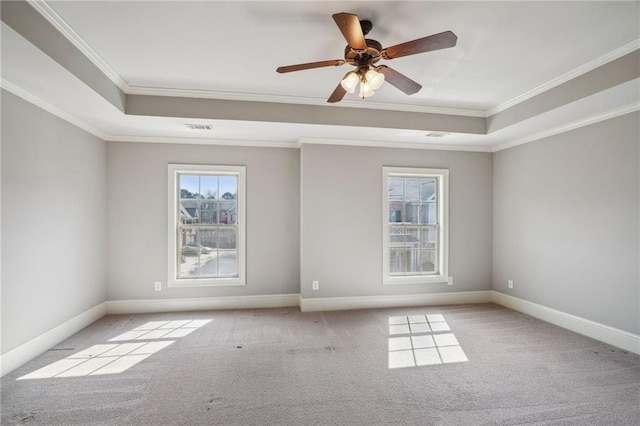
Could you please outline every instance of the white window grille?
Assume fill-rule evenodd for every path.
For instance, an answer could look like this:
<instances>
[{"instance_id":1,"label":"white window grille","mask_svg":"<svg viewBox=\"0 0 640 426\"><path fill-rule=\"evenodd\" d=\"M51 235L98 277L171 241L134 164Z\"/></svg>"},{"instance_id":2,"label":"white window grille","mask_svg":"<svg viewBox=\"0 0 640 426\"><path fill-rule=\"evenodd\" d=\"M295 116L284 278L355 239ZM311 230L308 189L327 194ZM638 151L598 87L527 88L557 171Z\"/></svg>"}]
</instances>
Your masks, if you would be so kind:
<instances>
[{"instance_id":1,"label":"white window grille","mask_svg":"<svg viewBox=\"0 0 640 426\"><path fill-rule=\"evenodd\" d=\"M438 169L383 167L383 284L447 282L448 272L448 170Z\"/></svg>"},{"instance_id":2,"label":"white window grille","mask_svg":"<svg viewBox=\"0 0 640 426\"><path fill-rule=\"evenodd\" d=\"M245 168L241 166L220 166L180 165L170 164L168 173L169 199L169 245L168 249L169 259L168 286L192 286L245 285Z\"/></svg>"}]
</instances>

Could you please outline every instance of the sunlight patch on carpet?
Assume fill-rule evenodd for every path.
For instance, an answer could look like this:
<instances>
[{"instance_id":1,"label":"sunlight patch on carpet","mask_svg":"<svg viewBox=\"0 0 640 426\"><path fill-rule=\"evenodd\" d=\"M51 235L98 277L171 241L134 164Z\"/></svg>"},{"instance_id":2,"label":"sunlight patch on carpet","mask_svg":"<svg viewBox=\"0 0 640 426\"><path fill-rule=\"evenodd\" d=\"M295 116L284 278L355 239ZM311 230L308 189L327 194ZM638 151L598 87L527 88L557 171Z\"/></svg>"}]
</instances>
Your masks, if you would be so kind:
<instances>
[{"instance_id":1,"label":"sunlight patch on carpet","mask_svg":"<svg viewBox=\"0 0 640 426\"><path fill-rule=\"evenodd\" d=\"M149 340L157 339L178 338L186 336L195 330L205 325L211 321L210 319L207 320L185 320L163 321L152 321L147 323L128 332L127 332L108 340L111 341Z\"/></svg>"},{"instance_id":2,"label":"sunlight patch on carpet","mask_svg":"<svg viewBox=\"0 0 640 426\"><path fill-rule=\"evenodd\" d=\"M432 315L418 315L389 317L389 336L395 336L388 339L388 365L390 369L453 363L469 361L467 357L443 316L439 314Z\"/></svg>"},{"instance_id":3,"label":"sunlight patch on carpet","mask_svg":"<svg viewBox=\"0 0 640 426\"><path fill-rule=\"evenodd\" d=\"M124 342L122 343L114 343L98 344L53 363L21 377L16 380L74 377L92 376L122 373L152 355L172 344L176 341L164 339L176 339L186 336L197 329L209 323L212 319L198 320L152 321L109 340L109 342Z\"/></svg>"}]
</instances>

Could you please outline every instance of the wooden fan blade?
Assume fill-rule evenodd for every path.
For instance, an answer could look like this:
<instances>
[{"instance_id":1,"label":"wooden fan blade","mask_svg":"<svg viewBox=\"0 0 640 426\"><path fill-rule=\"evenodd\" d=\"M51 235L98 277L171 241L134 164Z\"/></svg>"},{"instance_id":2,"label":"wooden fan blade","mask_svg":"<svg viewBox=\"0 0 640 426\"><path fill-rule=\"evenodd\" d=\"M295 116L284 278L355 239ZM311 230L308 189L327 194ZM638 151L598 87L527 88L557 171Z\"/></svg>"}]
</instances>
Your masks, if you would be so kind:
<instances>
[{"instance_id":1,"label":"wooden fan blade","mask_svg":"<svg viewBox=\"0 0 640 426\"><path fill-rule=\"evenodd\" d=\"M422 87L421 85L402 74L389 67L383 65L376 68L376 70L384 75L386 81L408 95L410 95L418 92Z\"/></svg>"},{"instance_id":2,"label":"wooden fan blade","mask_svg":"<svg viewBox=\"0 0 640 426\"><path fill-rule=\"evenodd\" d=\"M367 47L358 16L353 14L345 13L339 13L332 15L334 20L335 21L350 47L355 50L366 50Z\"/></svg>"},{"instance_id":3,"label":"wooden fan blade","mask_svg":"<svg viewBox=\"0 0 640 426\"><path fill-rule=\"evenodd\" d=\"M456 46L457 37L452 31L446 31L437 34L385 48L381 53L385 59L392 59L400 57L448 48Z\"/></svg>"},{"instance_id":4,"label":"wooden fan blade","mask_svg":"<svg viewBox=\"0 0 640 426\"><path fill-rule=\"evenodd\" d=\"M341 101L345 95L346 94L346 90L342 87L341 83L339 83L336 88L327 100L328 103L335 103Z\"/></svg>"},{"instance_id":5,"label":"wooden fan blade","mask_svg":"<svg viewBox=\"0 0 640 426\"><path fill-rule=\"evenodd\" d=\"M328 61L323 61L308 63L286 66L282 66L275 70L279 73L285 73L303 70L323 67L332 66L339 66L344 64L346 62L343 60L326 60Z\"/></svg>"}]
</instances>

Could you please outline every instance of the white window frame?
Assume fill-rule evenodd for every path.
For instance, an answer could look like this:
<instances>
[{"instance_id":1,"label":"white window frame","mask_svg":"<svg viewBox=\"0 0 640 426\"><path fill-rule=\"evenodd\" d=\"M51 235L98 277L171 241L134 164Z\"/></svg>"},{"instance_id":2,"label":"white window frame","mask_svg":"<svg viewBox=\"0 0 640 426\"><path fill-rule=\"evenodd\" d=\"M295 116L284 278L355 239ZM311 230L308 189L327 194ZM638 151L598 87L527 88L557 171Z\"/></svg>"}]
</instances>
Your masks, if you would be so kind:
<instances>
[{"instance_id":1,"label":"white window frame","mask_svg":"<svg viewBox=\"0 0 640 426\"><path fill-rule=\"evenodd\" d=\"M449 171L445 169L394 167L383 167L382 180L382 194L383 204L382 208L383 262L383 285L444 283L448 282L448 241L449 219L448 215L449 193ZM437 178L438 185L437 189L438 227L438 272L430 275L390 275L389 224L389 210L388 181L389 177L420 177Z\"/></svg>"},{"instance_id":2,"label":"white window frame","mask_svg":"<svg viewBox=\"0 0 640 426\"><path fill-rule=\"evenodd\" d=\"M168 278L167 283L168 287L197 287L220 286L241 286L246 284L245 262L246 258L246 168L241 166L202 165L168 164ZM237 264L238 272L237 276L230 277L178 278L179 244L178 232L179 210L180 203L179 199L180 191L178 178L180 174L186 174L228 176L237 176L238 180L237 197Z\"/></svg>"}]
</instances>

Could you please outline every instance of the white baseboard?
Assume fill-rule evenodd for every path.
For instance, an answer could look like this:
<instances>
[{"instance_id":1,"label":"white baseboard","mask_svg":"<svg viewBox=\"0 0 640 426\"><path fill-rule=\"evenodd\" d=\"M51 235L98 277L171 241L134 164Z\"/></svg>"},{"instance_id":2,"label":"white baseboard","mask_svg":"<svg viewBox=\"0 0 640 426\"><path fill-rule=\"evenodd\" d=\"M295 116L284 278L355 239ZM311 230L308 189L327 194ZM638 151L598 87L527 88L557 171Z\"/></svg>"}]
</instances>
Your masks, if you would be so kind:
<instances>
[{"instance_id":1,"label":"white baseboard","mask_svg":"<svg viewBox=\"0 0 640 426\"><path fill-rule=\"evenodd\" d=\"M104 316L107 311L106 303L102 303L68 320L61 324L7 352L0 355L0 377L12 371L66 339Z\"/></svg>"},{"instance_id":2,"label":"white baseboard","mask_svg":"<svg viewBox=\"0 0 640 426\"><path fill-rule=\"evenodd\" d=\"M534 303L496 291L492 291L492 302L526 314L561 327L606 343L635 353L640 355L640 336L635 334L563 312Z\"/></svg>"},{"instance_id":3,"label":"white baseboard","mask_svg":"<svg viewBox=\"0 0 640 426\"><path fill-rule=\"evenodd\" d=\"M347 297L307 298L300 297L300 308L302 312L362 309L433 305L467 304L476 303L489 303L492 299L492 291L473 291L471 292L461 292L422 294Z\"/></svg>"},{"instance_id":4,"label":"white baseboard","mask_svg":"<svg viewBox=\"0 0 640 426\"><path fill-rule=\"evenodd\" d=\"M229 297L174 299L120 300L104 302L59 325L0 356L0 376L4 376L107 314L120 314L153 313L198 310L274 308L279 307L300 307L301 311L320 311L438 305L485 303L492 302L529 315L581 334L635 353L640 354L640 336L618 329L556 310L495 291L475 291L469 292L375 296L315 298L303 298L301 294L264 295Z\"/></svg>"},{"instance_id":5,"label":"white baseboard","mask_svg":"<svg viewBox=\"0 0 640 426\"><path fill-rule=\"evenodd\" d=\"M263 295L241 296L219 297L195 298L157 299L123 300L106 301L108 314L121 314L154 313L183 311L206 310L236 309L278 308L279 307L295 307L299 306L299 294L282 294L280 295Z\"/></svg>"}]
</instances>

